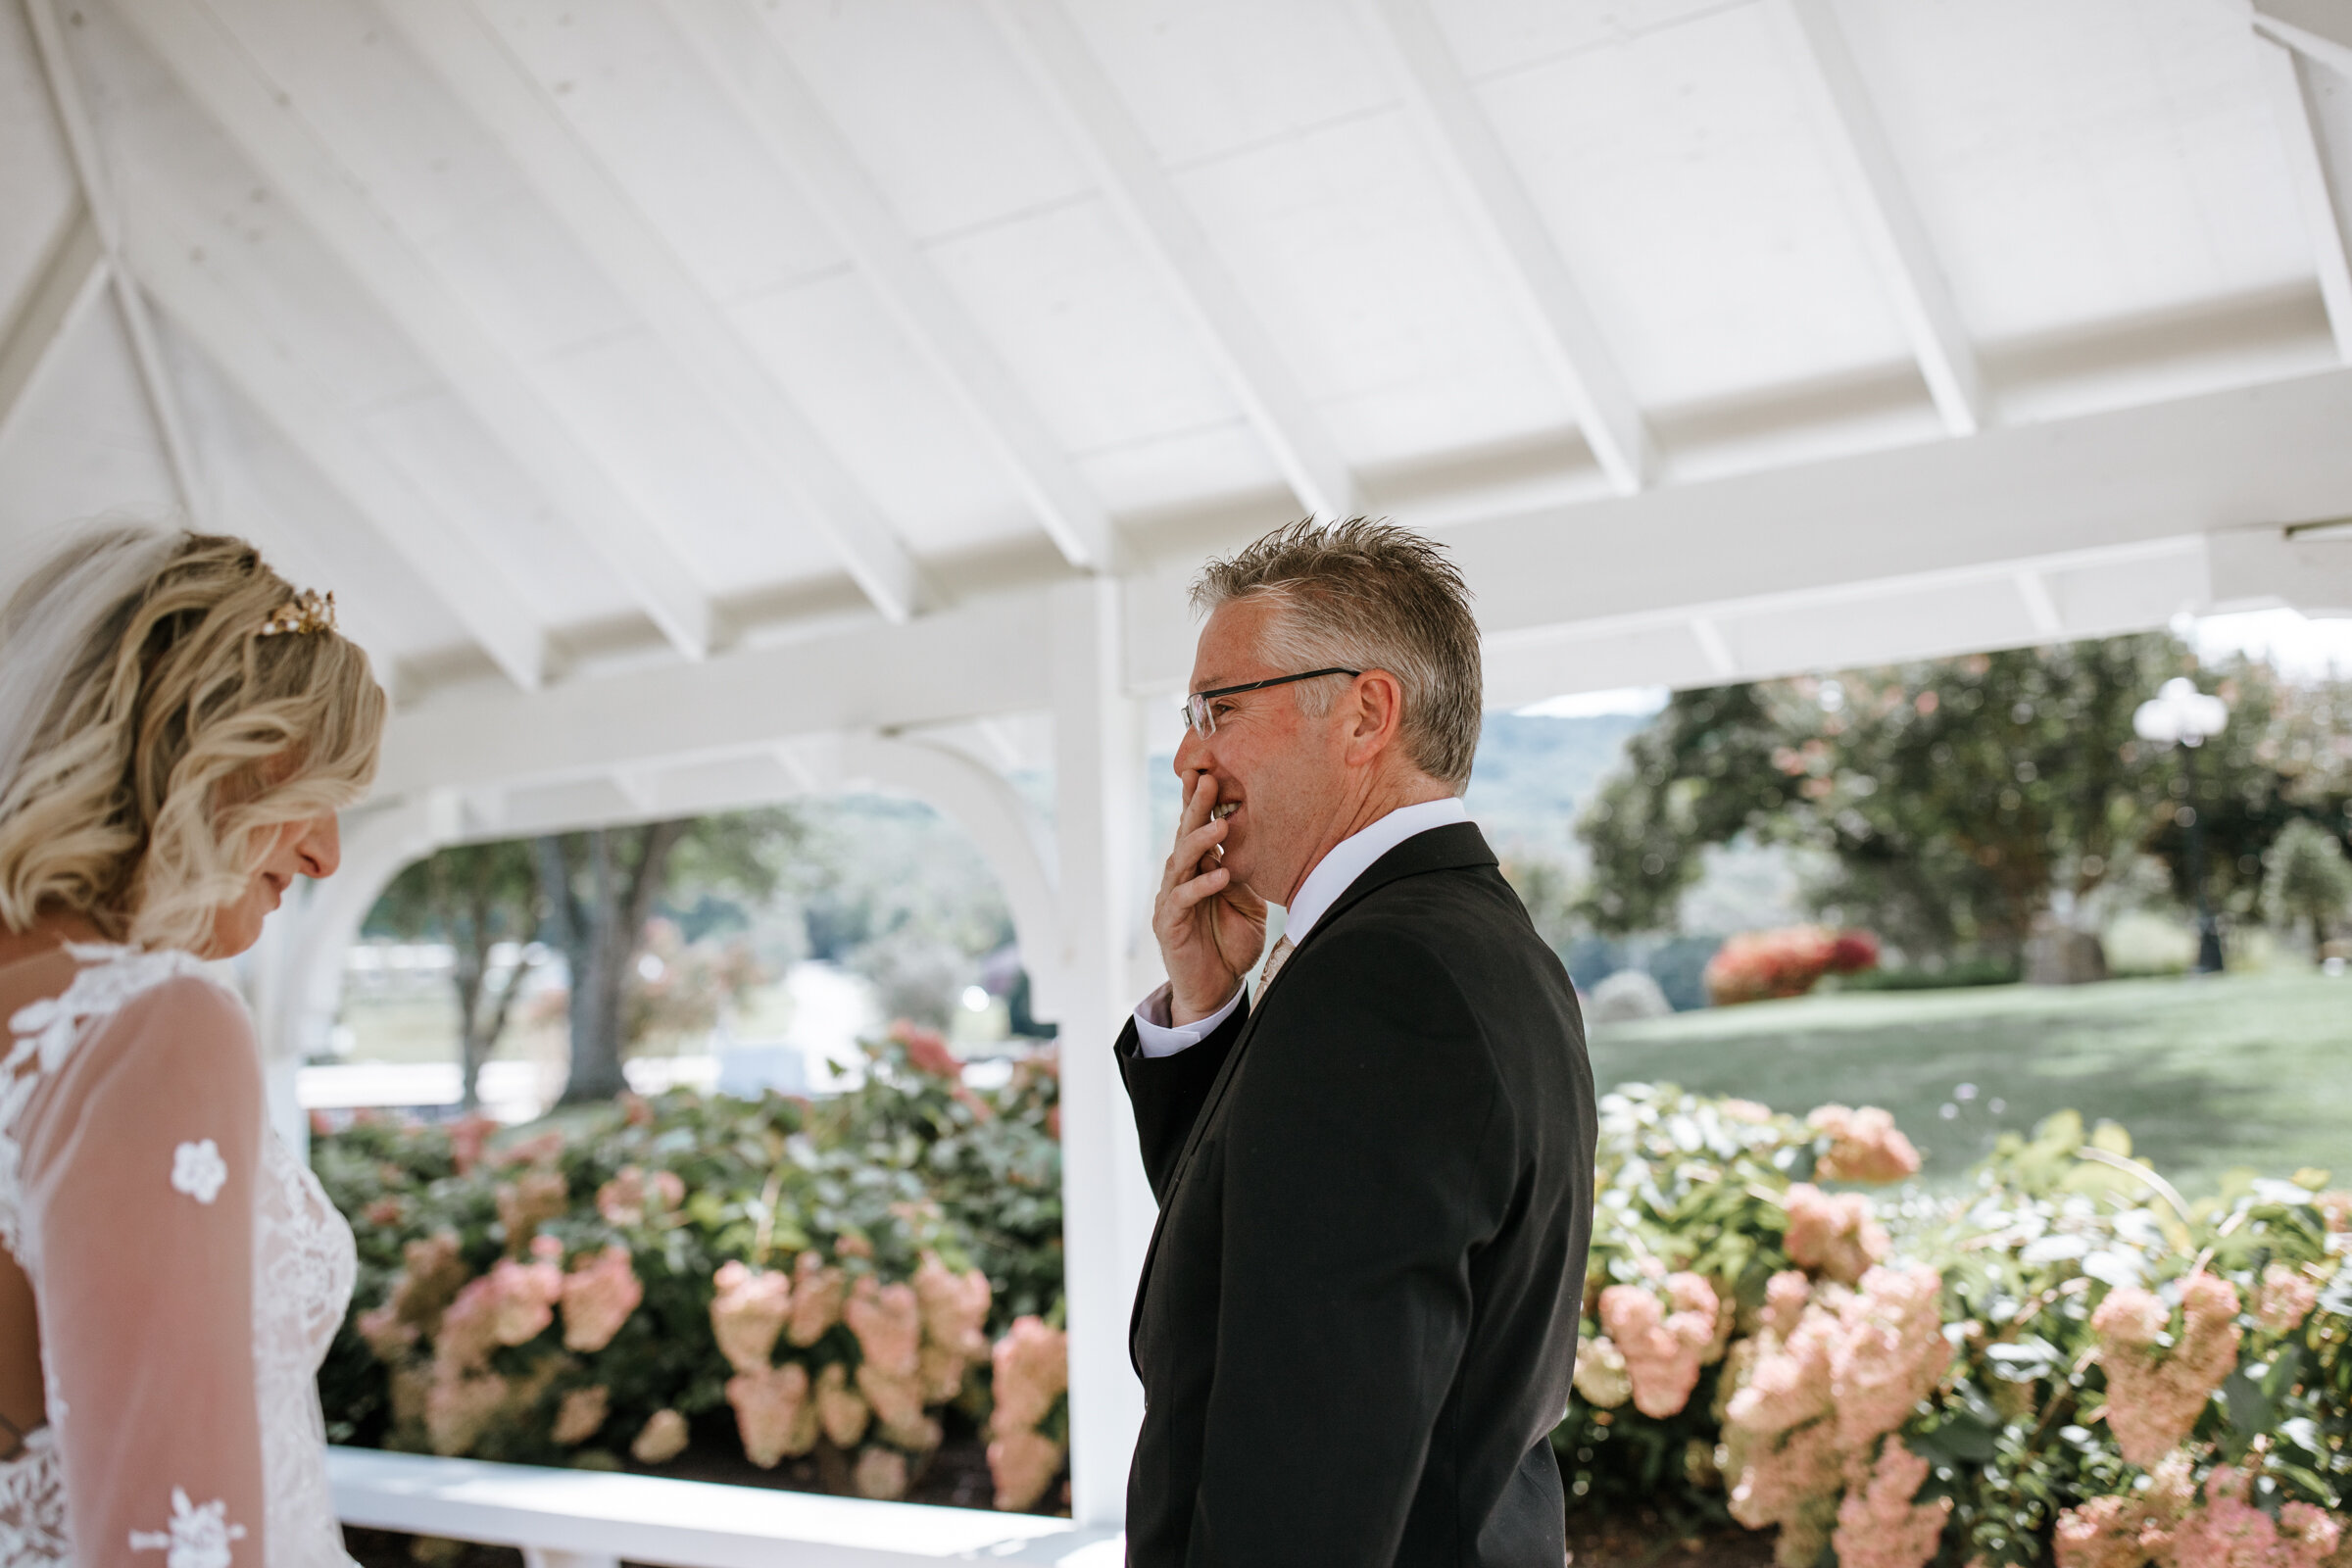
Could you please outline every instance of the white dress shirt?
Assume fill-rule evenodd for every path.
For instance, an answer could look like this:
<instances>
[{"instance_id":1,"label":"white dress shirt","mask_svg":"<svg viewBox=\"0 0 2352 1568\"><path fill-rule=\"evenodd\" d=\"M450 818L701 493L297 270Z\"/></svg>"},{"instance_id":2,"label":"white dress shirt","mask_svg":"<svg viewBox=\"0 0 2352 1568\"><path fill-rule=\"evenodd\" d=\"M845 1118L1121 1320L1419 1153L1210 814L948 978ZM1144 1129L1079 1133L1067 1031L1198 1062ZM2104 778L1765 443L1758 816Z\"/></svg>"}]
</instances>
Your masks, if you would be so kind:
<instances>
[{"instance_id":1,"label":"white dress shirt","mask_svg":"<svg viewBox=\"0 0 2352 1568\"><path fill-rule=\"evenodd\" d=\"M1296 948L1362 873L1390 851L1407 839L1432 829L1471 820L1461 798L1450 797L1397 808L1336 845L1308 874L1288 909L1282 933ZM1163 1057L1181 1052L1206 1038L1230 1016L1247 988L1241 986L1219 1010L1189 1025L1170 1025L1169 985L1163 982L1135 1010L1139 1053L1146 1057Z\"/></svg>"}]
</instances>

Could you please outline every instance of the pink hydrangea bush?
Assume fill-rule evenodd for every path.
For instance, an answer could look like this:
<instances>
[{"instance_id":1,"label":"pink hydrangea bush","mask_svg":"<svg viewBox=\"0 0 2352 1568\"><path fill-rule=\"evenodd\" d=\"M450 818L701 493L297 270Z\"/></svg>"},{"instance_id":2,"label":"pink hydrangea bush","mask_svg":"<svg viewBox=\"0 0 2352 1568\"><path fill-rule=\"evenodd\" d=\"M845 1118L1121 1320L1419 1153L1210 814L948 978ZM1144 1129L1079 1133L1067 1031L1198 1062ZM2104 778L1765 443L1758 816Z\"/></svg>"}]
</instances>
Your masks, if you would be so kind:
<instances>
[{"instance_id":1,"label":"pink hydrangea bush","mask_svg":"<svg viewBox=\"0 0 2352 1568\"><path fill-rule=\"evenodd\" d=\"M1817 1160L1814 1175L1822 1180L1874 1183L1897 1182L1919 1173L1921 1157L1909 1139L1896 1126L1890 1113L1883 1108L1866 1106L1858 1109L1831 1103L1813 1110L1807 1118L1807 1125L1828 1140L1828 1147Z\"/></svg>"},{"instance_id":2,"label":"pink hydrangea bush","mask_svg":"<svg viewBox=\"0 0 2352 1568\"><path fill-rule=\"evenodd\" d=\"M797 1361L737 1372L725 1385L725 1398L735 1412L746 1457L760 1468L772 1468L785 1457L805 1455L815 1446L819 1433L819 1414L806 1367Z\"/></svg>"},{"instance_id":3,"label":"pink hydrangea bush","mask_svg":"<svg viewBox=\"0 0 2352 1568\"><path fill-rule=\"evenodd\" d=\"M2335 1553L2344 1537L2343 1521L2309 1503L2293 1499L2279 1505L2276 1517L2246 1500L2252 1477L2247 1468L2221 1466L2206 1478L2204 1506L2190 1509L2174 1531L2172 1568L2319 1568Z\"/></svg>"},{"instance_id":4,"label":"pink hydrangea bush","mask_svg":"<svg viewBox=\"0 0 2352 1568\"><path fill-rule=\"evenodd\" d=\"M2275 1262L2265 1268L2254 1307L2255 1319L2264 1333L2285 1336L2301 1326L2319 1301L2319 1286L2300 1269Z\"/></svg>"},{"instance_id":5,"label":"pink hydrangea bush","mask_svg":"<svg viewBox=\"0 0 2352 1568\"><path fill-rule=\"evenodd\" d=\"M1925 1505L1914 1500L1931 1468L1926 1458L1913 1454L1899 1440L1887 1438L1866 1479L1848 1487L1838 1506L1832 1544L1840 1568L1920 1568L1936 1555L1942 1531L1953 1509L1953 1499L1944 1496Z\"/></svg>"},{"instance_id":6,"label":"pink hydrangea bush","mask_svg":"<svg viewBox=\"0 0 2352 1568\"><path fill-rule=\"evenodd\" d=\"M1068 1388L1067 1335L1035 1316L1022 1316L995 1346L992 1353L995 1406L990 1423L989 1463L996 1486L996 1506L1010 1511L1034 1506L1060 1469L1067 1446L1042 1430Z\"/></svg>"},{"instance_id":7,"label":"pink hydrangea bush","mask_svg":"<svg viewBox=\"0 0 2352 1568\"><path fill-rule=\"evenodd\" d=\"M1851 1542L1873 1542L1872 1568L1920 1568L1932 1554L1949 1507L1906 1511L1928 1466L1891 1438L1939 1383L1952 1358L1939 1312L1942 1282L1936 1269L1867 1269L1855 1289L1787 1270L1770 1280L1754 1345L1736 1370L1740 1385L1724 1404L1726 1474L1732 1477L1731 1512L1750 1528L1779 1525L1781 1561L1789 1568L1808 1568L1825 1539L1842 1531ZM1902 1555L1925 1541L1918 1556Z\"/></svg>"},{"instance_id":8,"label":"pink hydrangea bush","mask_svg":"<svg viewBox=\"0 0 2352 1568\"><path fill-rule=\"evenodd\" d=\"M2093 1498L2060 1514L2052 1536L2058 1568L2323 1568L2346 1542L2346 1521L2310 1503L2291 1499L2278 1504L2275 1513L2250 1503L2246 1497L2261 1459L2258 1451L2249 1463L2216 1465L2206 1477L2200 1500L2188 1451L2177 1450L2158 1462L2142 1490Z\"/></svg>"},{"instance_id":9,"label":"pink hydrangea bush","mask_svg":"<svg viewBox=\"0 0 2352 1568\"><path fill-rule=\"evenodd\" d=\"M568 1446L580 1445L597 1435L605 1425L610 1415L610 1390L601 1384L572 1389L561 1401L551 1435L556 1443Z\"/></svg>"},{"instance_id":10,"label":"pink hydrangea bush","mask_svg":"<svg viewBox=\"0 0 2352 1568\"><path fill-rule=\"evenodd\" d=\"M906 1030L875 1054L869 1088L815 1108L775 1096L754 1102L681 1093L625 1101L518 1135L478 1119L434 1128L372 1115L321 1128L313 1152L330 1195L360 1230L362 1269L350 1335L339 1340L322 1384L336 1441L535 1463L660 1462L724 1403L745 1453L764 1466L826 1447L820 1472L839 1488L897 1496L942 1441L950 1407L984 1417L998 1305L983 1258L1034 1302L1058 1252L1013 1228L1052 1225L1056 1173L1044 1124L1054 1094L1051 1067L1027 1066L1007 1088L972 1098L943 1041ZM945 1128L983 1138L953 1175L994 1185L976 1195L927 1185L952 1163L921 1141ZM869 1181L858 1163L911 1149L920 1156L886 1182ZM1056 1396L1024 1435L1059 1444L1067 1425ZM1011 1212L1002 1188L1031 1196Z\"/></svg>"},{"instance_id":11,"label":"pink hydrangea bush","mask_svg":"<svg viewBox=\"0 0 2352 1568\"><path fill-rule=\"evenodd\" d=\"M1862 931L1834 932L1819 926L1803 925L1737 935L1728 940L1707 964L1703 976L1711 1004L1719 1005L1805 995L1827 974L1857 972L1876 967L1880 958L1877 937Z\"/></svg>"},{"instance_id":12,"label":"pink hydrangea bush","mask_svg":"<svg viewBox=\"0 0 2352 1568\"><path fill-rule=\"evenodd\" d=\"M2106 1419L2127 1461L2147 1468L2187 1438L2212 1396L2236 1365L2241 1333L2236 1322L2241 1303L2233 1286L2203 1270L2188 1276L2181 1286L2181 1324L2169 1350L2158 1345L2172 1319L2171 1310L2154 1295L2136 1286L2120 1286L2110 1292L2090 1319L2107 1378Z\"/></svg>"},{"instance_id":13,"label":"pink hydrangea bush","mask_svg":"<svg viewBox=\"0 0 2352 1568\"><path fill-rule=\"evenodd\" d=\"M773 1348L792 1313L792 1276L779 1271L754 1270L742 1260L729 1260L715 1272L710 1314L714 1337L722 1355L738 1373L758 1373L769 1368Z\"/></svg>"},{"instance_id":14,"label":"pink hydrangea bush","mask_svg":"<svg viewBox=\"0 0 2352 1568\"><path fill-rule=\"evenodd\" d=\"M613 1243L563 1277L560 1297L564 1324L564 1343L567 1350L596 1352L609 1345L643 1299L643 1287L635 1272L628 1247Z\"/></svg>"},{"instance_id":15,"label":"pink hydrangea bush","mask_svg":"<svg viewBox=\"0 0 2352 1568\"><path fill-rule=\"evenodd\" d=\"M1850 1285L1858 1282L1865 1271L1886 1255L1890 1245L1886 1230L1877 1221L1868 1196L1852 1193L1830 1195L1808 1182L1791 1185L1783 1198L1788 1217L1786 1245L1790 1259L1803 1269Z\"/></svg>"},{"instance_id":16,"label":"pink hydrangea bush","mask_svg":"<svg viewBox=\"0 0 2352 1568\"><path fill-rule=\"evenodd\" d=\"M1696 1274L1682 1271L1664 1279L1665 1304L1648 1287L1617 1284L1602 1291L1599 1305L1602 1328L1623 1363L1636 1407L1652 1418L1663 1419L1681 1411L1697 1382L1701 1367L1715 1347L1719 1302L1712 1286Z\"/></svg>"}]
</instances>

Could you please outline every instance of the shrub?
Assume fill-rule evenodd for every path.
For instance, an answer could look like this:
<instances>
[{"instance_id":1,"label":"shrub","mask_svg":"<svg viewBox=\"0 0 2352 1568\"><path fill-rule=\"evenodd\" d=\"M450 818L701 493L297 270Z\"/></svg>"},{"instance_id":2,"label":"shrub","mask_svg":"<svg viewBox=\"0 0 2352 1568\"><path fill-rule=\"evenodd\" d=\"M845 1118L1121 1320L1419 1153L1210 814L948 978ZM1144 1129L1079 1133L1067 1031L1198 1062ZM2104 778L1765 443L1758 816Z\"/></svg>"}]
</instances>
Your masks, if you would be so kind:
<instances>
[{"instance_id":1,"label":"shrub","mask_svg":"<svg viewBox=\"0 0 2352 1568\"><path fill-rule=\"evenodd\" d=\"M1778 1528L1777 1557L1789 1568L1812 1568L1826 1548L1845 1568L2043 1563L2054 1550L2061 1568L2316 1567L2342 1540L2352 1423L2351 1194L2325 1191L2325 1173L2247 1183L2192 1204L2129 1156L2129 1139L2110 1126L2089 1137L2071 1112L2044 1123L2032 1140L2008 1134L1957 1201L1909 1195L1890 1206L1820 1182L1905 1175L1917 1158L1883 1112L1825 1106L1803 1122L1746 1103L1633 1085L1603 1099L1595 1230L1575 1393L1555 1437L1575 1507L1640 1501L1686 1517ZM1713 1338L1698 1334L1709 1296L1716 1302Z\"/></svg>"},{"instance_id":2,"label":"shrub","mask_svg":"<svg viewBox=\"0 0 2352 1568\"><path fill-rule=\"evenodd\" d=\"M1773 1529L1787 1568L2316 1568L2342 1545L2352 1463L2352 1197L2311 1170L2189 1202L2131 1154L2124 1133L2066 1113L2002 1140L1958 1199L1858 1192L1916 1173L1919 1154L1884 1110L1826 1105L1801 1120L1751 1102L1631 1084L1601 1100L1592 1239L1573 1392L1553 1441L1575 1508L1662 1507L1682 1520ZM966 1089L938 1037L904 1028L871 1048L867 1085L821 1106L667 1095L494 1136L483 1122L425 1129L365 1121L315 1145L319 1171L360 1234L363 1283L322 1378L336 1440L548 1462L663 1461L727 1430L756 1463L815 1450L844 1489L894 1496L913 1481L950 1419L984 1433L1002 1508L1049 1497L1066 1452L1068 1362L1060 1307L1054 1075L1037 1062L993 1093Z\"/></svg>"},{"instance_id":3,"label":"shrub","mask_svg":"<svg viewBox=\"0 0 2352 1568\"><path fill-rule=\"evenodd\" d=\"M1705 967L1704 978L1710 1000L1716 1005L1805 995L1826 974L1851 974L1876 968L1880 958L1877 937L1862 931L1834 931L1808 925L1737 935L1727 941Z\"/></svg>"},{"instance_id":4,"label":"shrub","mask_svg":"<svg viewBox=\"0 0 2352 1568\"><path fill-rule=\"evenodd\" d=\"M530 1462L666 1462L707 1415L762 1467L822 1448L825 1470L867 1495L902 1495L943 1439L943 1416L988 1419L994 1331L1019 1341L1019 1419L997 1422L1019 1507L1034 1502L1060 1469L1067 1411L1049 1366L1061 1342L1014 1326L1015 1314L1056 1310L1060 1268L1056 1082L1050 1057L1021 1063L1004 1090L974 1093L938 1036L902 1026L869 1047L865 1086L816 1107L772 1094L757 1102L680 1093L563 1113L538 1127L503 1132L479 1117L434 1127L365 1118L314 1141L314 1164L359 1237L362 1268L351 1315L320 1375L334 1441Z\"/></svg>"}]
</instances>

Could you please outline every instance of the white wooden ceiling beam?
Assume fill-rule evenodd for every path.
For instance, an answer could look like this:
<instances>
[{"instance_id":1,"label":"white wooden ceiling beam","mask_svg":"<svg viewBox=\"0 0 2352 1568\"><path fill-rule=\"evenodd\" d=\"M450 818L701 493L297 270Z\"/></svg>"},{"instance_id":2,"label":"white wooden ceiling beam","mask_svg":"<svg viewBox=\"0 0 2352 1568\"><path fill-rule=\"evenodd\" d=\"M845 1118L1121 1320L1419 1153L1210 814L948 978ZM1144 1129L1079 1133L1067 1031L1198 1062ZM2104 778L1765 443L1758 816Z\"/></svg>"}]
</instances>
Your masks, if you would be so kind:
<instances>
[{"instance_id":1,"label":"white wooden ceiling beam","mask_svg":"<svg viewBox=\"0 0 2352 1568\"><path fill-rule=\"evenodd\" d=\"M1618 662L1619 684L1758 676L1727 636L1708 654L1694 620L1725 626L1776 612L1850 617L1886 593L1939 593L2019 579L2202 557L2240 530L2352 514L2352 368L2088 416L1996 429L1969 442L1938 442L1568 506L1450 531L1446 538L1475 594L1493 681L1567 637L1615 648L1656 643L1681 662L1661 666L1642 651ZM435 693L394 719L381 787L391 795L444 783L470 789L728 756L799 756L803 738L858 730L896 730L1046 709L1052 698L1050 591L1036 588L924 616L906 627L855 629L684 666L566 682L540 696ZM1173 691L1182 683L1198 629L1184 595L1190 568L1176 566L1124 578L1124 684L1131 693ZM1862 635L1853 662L1879 658ZM2012 610L2002 624L2032 626L2028 612Z\"/></svg>"},{"instance_id":2,"label":"white wooden ceiling beam","mask_svg":"<svg viewBox=\"0 0 2352 1568\"><path fill-rule=\"evenodd\" d=\"M2036 636L2054 642L2064 638L2066 627L2045 572L2038 569L2021 569L2014 574L2014 583Z\"/></svg>"},{"instance_id":3,"label":"white wooden ceiling beam","mask_svg":"<svg viewBox=\"0 0 2352 1568\"><path fill-rule=\"evenodd\" d=\"M134 367L185 516L196 527L214 529L210 493L174 388L164 366L145 300L122 257L121 219L96 129L85 103L53 0L24 0L24 9L58 122L66 142L85 207L108 264L106 270L134 361Z\"/></svg>"},{"instance_id":4,"label":"white wooden ceiling beam","mask_svg":"<svg viewBox=\"0 0 2352 1568\"><path fill-rule=\"evenodd\" d=\"M1770 0L1769 11L1779 22L1852 213L1946 428L1956 435L1973 435L1989 421L1988 406L1978 358L1956 301L1878 115L1866 81L1828 0Z\"/></svg>"},{"instance_id":5,"label":"white wooden ceiling beam","mask_svg":"<svg viewBox=\"0 0 2352 1568\"><path fill-rule=\"evenodd\" d=\"M2352 9L2347 9L2340 0L2253 0L2253 24L2257 30L2352 79Z\"/></svg>"},{"instance_id":6,"label":"white wooden ceiling beam","mask_svg":"<svg viewBox=\"0 0 2352 1568\"><path fill-rule=\"evenodd\" d=\"M1327 426L1245 298L1059 0L987 0L1001 34L1063 122L1104 195L1195 323L1205 348L1300 503L1310 512L1336 517L1357 510L1357 485Z\"/></svg>"},{"instance_id":7,"label":"white wooden ceiling beam","mask_svg":"<svg viewBox=\"0 0 2352 1568\"><path fill-rule=\"evenodd\" d=\"M469 113L489 131L623 299L648 322L752 455L820 531L860 590L887 619L903 622L920 608L924 595L918 568L878 505L853 476L717 303L695 278L649 217L579 136L536 77L467 0L402 0L384 12Z\"/></svg>"},{"instance_id":8,"label":"white wooden ceiling beam","mask_svg":"<svg viewBox=\"0 0 2352 1568\"><path fill-rule=\"evenodd\" d=\"M301 112L301 97L333 88L319 79L279 84L267 76L202 0L144 0L122 11L192 97L353 274L600 558L677 651L692 661L706 657L716 635L714 609L655 521L636 506L591 446L559 417L536 369L496 340L368 193L369 187Z\"/></svg>"},{"instance_id":9,"label":"white wooden ceiling beam","mask_svg":"<svg viewBox=\"0 0 2352 1568\"><path fill-rule=\"evenodd\" d=\"M928 613L903 626L868 625L770 648L731 652L694 667L675 665L560 683L533 697L469 691L433 694L392 718L376 789L387 800L431 787L469 789L580 778L610 778L614 772L760 755L799 769L803 738L858 731L890 732L988 713L1041 710L1051 699L1048 592L1032 590Z\"/></svg>"},{"instance_id":10,"label":"white wooden ceiling beam","mask_svg":"<svg viewBox=\"0 0 2352 1568\"><path fill-rule=\"evenodd\" d=\"M546 635L514 583L389 461L356 431L336 393L305 372L200 258L205 250L201 228L179 207L185 195L133 178L126 237L127 257L176 324L279 433L335 487L448 608L466 632L515 685L527 691L541 686L546 674Z\"/></svg>"},{"instance_id":11,"label":"white wooden ceiling beam","mask_svg":"<svg viewBox=\"0 0 2352 1568\"><path fill-rule=\"evenodd\" d=\"M1682 627L1694 614L1736 620L1732 609L1781 595L1811 597L1962 571L1977 582L2028 564L2074 556L2094 564L2119 551L2238 528L2352 515L2352 368L2105 413L1990 429L1969 441L1936 441L1547 507L1446 529L1442 535L1468 581L1489 646L1590 628ZM1193 565L1176 561L1127 577L1128 678L1136 692L1178 690L1190 664L1196 622L1185 596ZM1234 543L1231 536L1200 541L1201 556Z\"/></svg>"},{"instance_id":12,"label":"white wooden ceiling beam","mask_svg":"<svg viewBox=\"0 0 2352 1568\"><path fill-rule=\"evenodd\" d=\"M1387 62L1455 198L1513 285L1540 348L1569 400L1588 446L1617 492L1634 493L1654 480L1656 458L1651 433L1584 295L1425 0L1355 0L1365 30Z\"/></svg>"},{"instance_id":13,"label":"white wooden ceiling beam","mask_svg":"<svg viewBox=\"0 0 2352 1568\"><path fill-rule=\"evenodd\" d=\"M0 324L0 441L4 441L14 418L26 405L43 369L51 363L59 346L105 290L108 273L106 253L86 203L76 200L8 319Z\"/></svg>"},{"instance_id":14,"label":"white wooden ceiling beam","mask_svg":"<svg viewBox=\"0 0 2352 1568\"><path fill-rule=\"evenodd\" d=\"M1702 615L1693 617L1688 623L1690 636L1697 646L1708 669L1716 680L1728 682L1739 678L1740 663L1719 624L1714 618Z\"/></svg>"},{"instance_id":15,"label":"white wooden ceiling beam","mask_svg":"<svg viewBox=\"0 0 2352 1568\"><path fill-rule=\"evenodd\" d=\"M2352 364L2352 249L2348 249L2344 209L2330 188L2303 75L2308 67L2288 47L2266 36L2256 36L2253 44L2278 134L2285 168L2298 202L2318 280L2339 358Z\"/></svg>"},{"instance_id":16,"label":"white wooden ceiling beam","mask_svg":"<svg viewBox=\"0 0 2352 1568\"><path fill-rule=\"evenodd\" d=\"M1110 516L1030 398L900 222L889 204L749 0L666 0L664 10L750 127L856 262L885 307L997 452L1066 561L1082 569L1114 569L1118 552Z\"/></svg>"}]
</instances>

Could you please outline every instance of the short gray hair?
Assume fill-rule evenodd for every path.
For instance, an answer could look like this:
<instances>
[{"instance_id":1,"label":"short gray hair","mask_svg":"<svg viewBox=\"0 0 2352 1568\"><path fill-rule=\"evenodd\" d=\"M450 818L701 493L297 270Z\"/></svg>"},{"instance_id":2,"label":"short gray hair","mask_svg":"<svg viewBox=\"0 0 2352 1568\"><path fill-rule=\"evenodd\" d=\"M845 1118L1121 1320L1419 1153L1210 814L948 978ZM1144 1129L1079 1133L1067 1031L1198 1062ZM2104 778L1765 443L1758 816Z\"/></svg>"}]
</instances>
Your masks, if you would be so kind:
<instances>
[{"instance_id":1,"label":"short gray hair","mask_svg":"<svg viewBox=\"0 0 2352 1568\"><path fill-rule=\"evenodd\" d=\"M1191 587L1192 605L1203 616L1234 601L1263 598L1281 607L1260 650L1268 659L1300 669L1326 665L1384 670L1396 676L1402 689L1401 738L1406 757L1425 774L1461 790L1467 787L1481 727L1483 689L1479 634L1461 574L1436 544L1390 521L1353 517L1330 524L1305 519L1272 531L1233 556L1208 563ZM1330 689L1318 681L1296 687L1302 710L1328 712Z\"/></svg>"}]
</instances>

